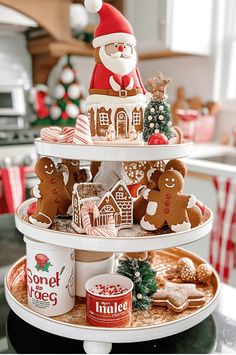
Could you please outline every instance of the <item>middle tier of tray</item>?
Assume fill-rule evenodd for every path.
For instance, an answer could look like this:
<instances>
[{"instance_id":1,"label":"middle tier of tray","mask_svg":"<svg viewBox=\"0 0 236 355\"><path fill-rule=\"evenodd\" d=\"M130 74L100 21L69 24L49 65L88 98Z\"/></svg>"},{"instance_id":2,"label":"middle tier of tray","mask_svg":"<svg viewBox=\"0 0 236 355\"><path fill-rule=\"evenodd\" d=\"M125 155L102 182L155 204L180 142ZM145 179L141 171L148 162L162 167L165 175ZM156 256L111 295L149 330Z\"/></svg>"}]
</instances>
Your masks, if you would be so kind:
<instances>
[{"instance_id":1,"label":"middle tier of tray","mask_svg":"<svg viewBox=\"0 0 236 355\"><path fill-rule=\"evenodd\" d=\"M57 230L53 229L45 229L35 226L28 222L25 217L28 206L36 199L30 199L19 206L15 216L16 226L21 233L38 241L51 244L83 250L93 251L116 252L136 252L162 249L166 249L187 244L199 240L208 234L212 228L212 213L209 209L205 208L203 219L203 223L197 227L191 229L187 231L174 233L156 234L145 233L138 225L134 225L133 228L125 229L120 230L118 236L113 238L97 236L92 236L81 234L77 234L70 225L70 219L61 219L56 226Z\"/></svg>"},{"instance_id":2,"label":"middle tier of tray","mask_svg":"<svg viewBox=\"0 0 236 355\"><path fill-rule=\"evenodd\" d=\"M104 145L81 145L61 143L44 142L39 138L35 140L36 150L39 155L60 158L67 159L80 160L103 161L143 161L165 160L185 158L191 154L193 143L191 142L185 142L180 144L158 145L106 145L104 142Z\"/></svg>"}]
</instances>

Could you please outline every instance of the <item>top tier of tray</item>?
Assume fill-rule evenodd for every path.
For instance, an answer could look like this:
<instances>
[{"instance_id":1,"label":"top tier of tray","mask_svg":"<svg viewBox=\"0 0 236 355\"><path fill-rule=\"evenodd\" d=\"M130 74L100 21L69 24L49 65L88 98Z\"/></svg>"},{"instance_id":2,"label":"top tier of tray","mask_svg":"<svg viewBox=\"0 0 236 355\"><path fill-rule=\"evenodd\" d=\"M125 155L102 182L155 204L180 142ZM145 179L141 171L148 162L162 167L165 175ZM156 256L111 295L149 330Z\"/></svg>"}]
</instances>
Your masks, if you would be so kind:
<instances>
[{"instance_id":1,"label":"top tier of tray","mask_svg":"<svg viewBox=\"0 0 236 355\"><path fill-rule=\"evenodd\" d=\"M39 138L35 140L36 150L39 155L60 158L78 160L105 161L121 161L119 162L128 161L143 161L166 160L185 158L191 154L193 143L191 142L185 142L181 144L158 145L108 145L81 145L61 143L44 142Z\"/></svg>"}]
</instances>

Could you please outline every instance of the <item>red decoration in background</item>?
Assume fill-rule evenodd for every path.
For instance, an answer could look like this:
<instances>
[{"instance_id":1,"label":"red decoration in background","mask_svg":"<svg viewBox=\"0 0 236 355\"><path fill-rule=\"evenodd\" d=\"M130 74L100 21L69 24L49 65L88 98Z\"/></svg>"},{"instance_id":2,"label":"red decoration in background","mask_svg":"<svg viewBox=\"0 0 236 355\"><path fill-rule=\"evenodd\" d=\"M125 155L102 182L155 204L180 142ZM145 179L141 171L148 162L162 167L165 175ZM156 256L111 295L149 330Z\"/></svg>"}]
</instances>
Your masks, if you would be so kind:
<instances>
[{"instance_id":1,"label":"red decoration in background","mask_svg":"<svg viewBox=\"0 0 236 355\"><path fill-rule=\"evenodd\" d=\"M229 179L226 177L214 177L214 185L216 190L218 203L216 216L210 241L210 262L219 274L221 279L226 283L229 281L231 272L235 268L236 247L235 238L234 238L236 231L236 179Z\"/></svg>"},{"instance_id":2,"label":"red decoration in background","mask_svg":"<svg viewBox=\"0 0 236 355\"><path fill-rule=\"evenodd\" d=\"M16 209L25 199L25 171L24 167L12 167L8 168L4 168L0 169L0 175L1 179L0 181L1 185L0 200L0 213L15 213Z\"/></svg>"}]
</instances>

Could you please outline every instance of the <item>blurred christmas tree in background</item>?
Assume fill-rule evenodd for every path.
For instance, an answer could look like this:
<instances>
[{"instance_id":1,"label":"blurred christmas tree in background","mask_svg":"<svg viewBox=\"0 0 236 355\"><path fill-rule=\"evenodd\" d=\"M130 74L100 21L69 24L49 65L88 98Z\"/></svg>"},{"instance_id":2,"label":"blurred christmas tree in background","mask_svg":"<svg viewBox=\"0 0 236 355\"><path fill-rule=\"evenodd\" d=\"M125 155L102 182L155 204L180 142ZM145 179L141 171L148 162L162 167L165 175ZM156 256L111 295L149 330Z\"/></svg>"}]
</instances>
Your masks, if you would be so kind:
<instances>
[{"instance_id":1,"label":"blurred christmas tree in background","mask_svg":"<svg viewBox=\"0 0 236 355\"><path fill-rule=\"evenodd\" d=\"M60 75L60 79L57 85L55 86L53 94L53 104L50 111L51 118L54 125L63 126L75 126L77 116L81 113L85 113L86 111L85 98L84 89L79 80L77 76L77 73L71 62L70 55L67 58L67 63L64 65Z\"/></svg>"}]
</instances>

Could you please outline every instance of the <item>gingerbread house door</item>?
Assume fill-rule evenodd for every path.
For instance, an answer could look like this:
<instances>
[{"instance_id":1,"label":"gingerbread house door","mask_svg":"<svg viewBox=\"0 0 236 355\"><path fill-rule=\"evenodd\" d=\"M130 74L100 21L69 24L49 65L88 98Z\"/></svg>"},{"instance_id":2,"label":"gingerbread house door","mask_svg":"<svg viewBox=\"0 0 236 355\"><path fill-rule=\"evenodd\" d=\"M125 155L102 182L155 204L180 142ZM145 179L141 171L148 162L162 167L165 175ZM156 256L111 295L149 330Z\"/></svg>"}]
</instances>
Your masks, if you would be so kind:
<instances>
[{"instance_id":1,"label":"gingerbread house door","mask_svg":"<svg viewBox=\"0 0 236 355\"><path fill-rule=\"evenodd\" d=\"M129 119L127 113L122 109L118 109L116 112L115 116L115 120L116 132L117 138L128 138L129 132Z\"/></svg>"}]
</instances>

